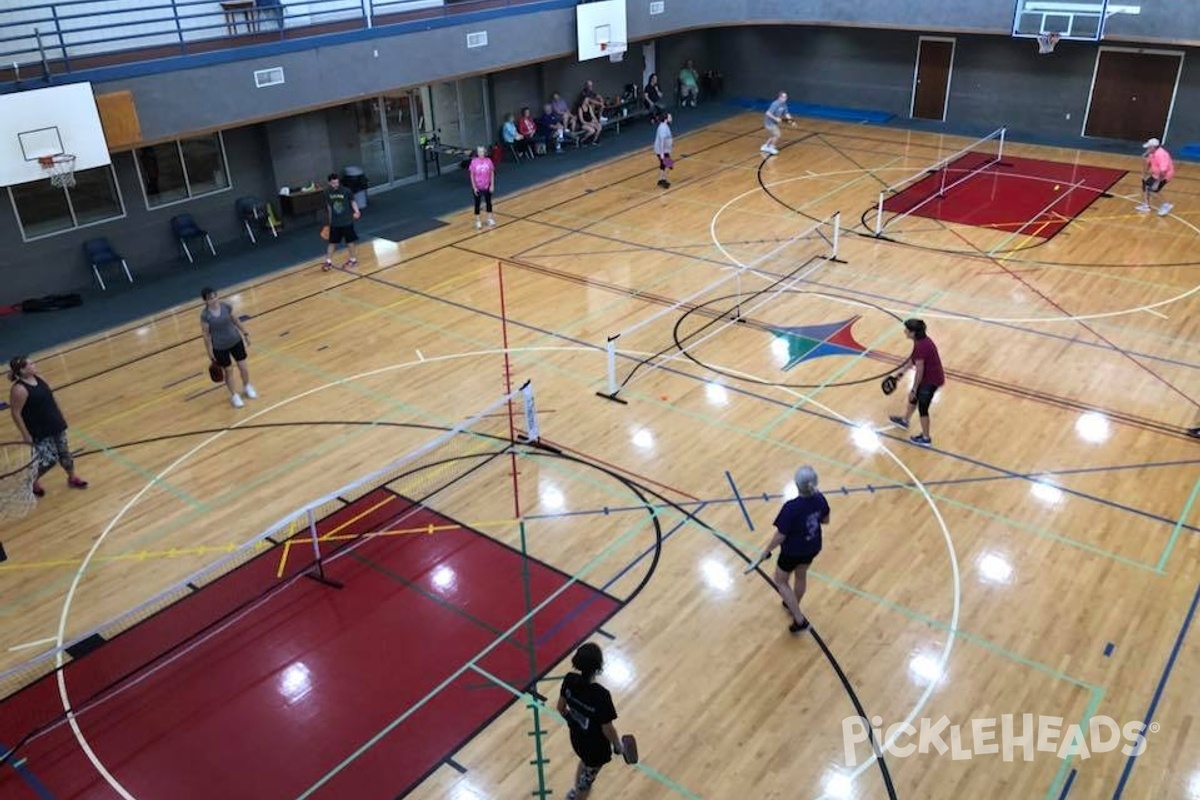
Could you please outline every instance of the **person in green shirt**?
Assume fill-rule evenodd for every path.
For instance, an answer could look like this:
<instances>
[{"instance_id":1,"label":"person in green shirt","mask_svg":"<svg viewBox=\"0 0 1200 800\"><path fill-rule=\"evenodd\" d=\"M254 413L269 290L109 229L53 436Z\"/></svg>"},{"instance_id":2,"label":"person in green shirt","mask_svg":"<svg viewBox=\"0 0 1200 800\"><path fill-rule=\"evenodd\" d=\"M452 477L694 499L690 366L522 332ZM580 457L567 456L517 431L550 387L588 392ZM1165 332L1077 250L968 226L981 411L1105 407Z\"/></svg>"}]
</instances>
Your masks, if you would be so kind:
<instances>
[{"instance_id":1,"label":"person in green shirt","mask_svg":"<svg viewBox=\"0 0 1200 800\"><path fill-rule=\"evenodd\" d=\"M699 89L698 82L698 76L694 68L693 62L689 59L685 63L679 74L680 92L680 104L683 106L690 105L695 108L697 102Z\"/></svg>"}]
</instances>

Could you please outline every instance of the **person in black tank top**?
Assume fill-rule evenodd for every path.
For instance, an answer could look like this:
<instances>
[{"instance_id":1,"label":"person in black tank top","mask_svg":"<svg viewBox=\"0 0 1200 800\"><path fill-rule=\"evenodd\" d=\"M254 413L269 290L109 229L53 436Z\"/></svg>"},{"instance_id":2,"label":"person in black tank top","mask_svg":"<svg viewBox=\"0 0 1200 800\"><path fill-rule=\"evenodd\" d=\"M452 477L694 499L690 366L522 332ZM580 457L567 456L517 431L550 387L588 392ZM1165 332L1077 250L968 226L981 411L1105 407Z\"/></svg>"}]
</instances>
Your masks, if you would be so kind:
<instances>
[{"instance_id":1,"label":"person in black tank top","mask_svg":"<svg viewBox=\"0 0 1200 800\"><path fill-rule=\"evenodd\" d=\"M620 737L612 723L618 717L611 696L607 689L594 681L603 668L603 656L599 646L591 642L581 645L572 658L572 665L577 672L570 673L564 678L557 706L557 711L567 719L572 746L580 761L576 773L575 786L566 794L567 800L586 800L600 770L614 755L622 752Z\"/></svg>"},{"instance_id":2,"label":"person in black tank top","mask_svg":"<svg viewBox=\"0 0 1200 800\"><path fill-rule=\"evenodd\" d=\"M37 467L37 479L33 486L33 493L40 498L46 493L39 479L58 462L67 473L69 487L84 489L88 484L76 474L67 436L67 423L54 397L52 389L40 376L35 363L26 356L17 356L9 361L9 377L13 384L10 391L10 408L14 422L24 441L31 443Z\"/></svg>"}]
</instances>

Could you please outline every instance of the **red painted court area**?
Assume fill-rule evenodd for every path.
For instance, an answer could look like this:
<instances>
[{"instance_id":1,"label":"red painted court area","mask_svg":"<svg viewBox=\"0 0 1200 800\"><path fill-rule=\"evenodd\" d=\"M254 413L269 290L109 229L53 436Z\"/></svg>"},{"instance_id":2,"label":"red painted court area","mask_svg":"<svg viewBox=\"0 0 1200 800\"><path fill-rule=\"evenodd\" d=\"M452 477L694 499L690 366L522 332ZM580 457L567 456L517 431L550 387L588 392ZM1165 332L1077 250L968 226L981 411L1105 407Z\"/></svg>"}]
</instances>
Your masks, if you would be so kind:
<instances>
[{"instance_id":1,"label":"red painted court area","mask_svg":"<svg viewBox=\"0 0 1200 800\"><path fill-rule=\"evenodd\" d=\"M884 211L897 215L907 214L1048 239L1055 235L1125 176L1125 171L1106 168L1008 156L999 162L985 166L995 154L971 152L950 163L945 169L945 184L950 187L943 197L936 197L943 183L943 170L935 171L884 201ZM954 183L980 167L985 167L954 187Z\"/></svg>"},{"instance_id":2,"label":"red painted court area","mask_svg":"<svg viewBox=\"0 0 1200 800\"><path fill-rule=\"evenodd\" d=\"M256 800L312 797L321 800L394 800L435 769L516 698L468 667L471 663L520 689L546 671L619 609L618 601L553 569L441 515L379 489L321 522L321 533L342 536L398 529L405 532L367 539L326 566L328 576L345 584L340 590L301 577L211 628L217 620L280 580L282 548L277 546L65 667L65 685L76 704L190 635L203 630L199 637L124 682L121 689L77 717L78 728L102 765L136 800ZM61 726L23 748L15 761L0 769L0 796L8 800L118 800L120 796L87 758L70 727ZM10 745L62 707L57 679L50 676L0 703L0 743ZM284 579L313 563L310 544L306 561L295 546L282 567ZM554 594L527 624L523 618Z\"/></svg>"}]
</instances>

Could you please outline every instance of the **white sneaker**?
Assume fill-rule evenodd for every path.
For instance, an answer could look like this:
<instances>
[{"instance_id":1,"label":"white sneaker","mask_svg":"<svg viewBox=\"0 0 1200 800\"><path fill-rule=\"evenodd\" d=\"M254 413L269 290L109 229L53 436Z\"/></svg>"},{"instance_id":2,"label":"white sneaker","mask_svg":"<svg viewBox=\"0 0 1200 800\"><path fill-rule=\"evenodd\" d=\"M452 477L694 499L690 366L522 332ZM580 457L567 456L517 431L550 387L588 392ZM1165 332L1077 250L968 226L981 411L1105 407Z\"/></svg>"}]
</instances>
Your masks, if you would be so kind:
<instances>
[{"instance_id":1,"label":"white sneaker","mask_svg":"<svg viewBox=\"0 0 1200 800\"><path fill-rule=\"evenodd\" d=\"M241 408L244 406L244 402L240 394L235 393L231 395L230 401L232 406L236 408Z\"/></svg>"},{"instance_id":2,"label":"white sneaker","mask_svg":"<svg viewBox=\"0 0 1200 800\"><path fill-rule=\"evenodd\" d=\"M1135 206L1135 211L1143 213L1147 213L1150 209L1150 205L1143 203Z\"/></svg>"},{"instance_id":3,"label":"white sneaker","mask_svg":"<svg viewBox=\"0 0 1200 800\"><path fill-rule=\"evenodd\" d=\"M494 227L496 225L496 221L491 217L489 217L487 221L487 225L490 227Z\"/></svg>"},{"instance_id":4,"label":"white sneaker","mask_svg":"<svg viewBox=\"0 0 1200 800\"><path fill-rule=\"evenodd\" d=\"M765 148L765 152L771 155L778 155L778 151L774 146L770 146Z\"/></svg>"},{"instance_id":5,"label":"white sneaker","mask_svg":"<svg viewBox=\"0 0 1200 800\"><path fill-rule=\"evenodd\" d=\"M477 230L482 228L482 224L481 220L477 218L475 221L475 227Z\"/></svg>"},{"instance_id":6,"label":"white sneaker","mask_svg":"<svg viewBox=\"0 0 1200 800\"><path fill-rule=\"evenodd\" d=\"M258 396L257 392L251 384L245 384L244 390L246 397L250 399L256 399Z\"/></svg>"},{"instance_id":7,"label":"white sneaker","mask_svg":"<svg viewBox=\"0 0 1200 800\"><path fill-rule=\"evenodd\" d=\"M770 147L765 144L760 147L760 151L765 153L770 151Z\"/></svg>"},{"instance_id":8,"label":"white sneaker","mask_svg":"<svg viewBox=\"0 0 1200 800\"><path fill-rule=\"evenodd\" d=\"M1161 205L1157 212L1159 216L1164 216L1168 214L1173 209L1173 204L1166 202Z\"/></svg>"}]
</instances>

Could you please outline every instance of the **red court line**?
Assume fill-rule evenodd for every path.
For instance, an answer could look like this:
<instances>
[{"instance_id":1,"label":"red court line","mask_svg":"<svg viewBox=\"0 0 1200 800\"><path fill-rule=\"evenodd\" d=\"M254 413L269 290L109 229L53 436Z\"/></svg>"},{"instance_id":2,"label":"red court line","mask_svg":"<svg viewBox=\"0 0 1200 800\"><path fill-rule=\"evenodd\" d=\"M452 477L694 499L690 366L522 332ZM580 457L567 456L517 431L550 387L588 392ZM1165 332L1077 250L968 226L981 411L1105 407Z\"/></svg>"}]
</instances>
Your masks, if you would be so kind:
<instances>
[{"instance_id":1,"label":"red court line","mask_svg":"<svg viewBox=\"0 0 1200 800\"><path fill-rule=\"evenodd\" d=\"M989 166L948 191L944 198L935 197L942 183L943 170L934 172L884 201L886 211L1023 234L1051 239L1128 173L1122 170L1005 155L1003 161ZM948 184L958 180L994 156L983 153L968 153L946 166Z\"/></svg>"},{"instance_id":2,"label":"red court line","mask_svg":"<svg viewBox=\"0 0 1200 800\"><path fill-rule=\"evenodd\" d=\"M278 592L236 625L206 640L78 721L101 761L135 797L151 800L256 800L294 797L416 703L529 612L522 573L528 574L530 596L535 606L568 583L571 578L424 508L407 522L450 527L436 536L381 537L365 540L351 555L327 564L327 572L347 586L339 591L305 579ZM317 799L391 800L420 780L514 701L507 692L472 689L463 675L322 788ZM517 647L494 648L479 664L519 687L547 670L620 607L618 602L582 583L574 583L531 620L534 655ZM57 798L116 798L80 751L68 727L31 743L20 755ZM380 503L386 492L369 494L322 524L326 529ZM122 648L122 635L74 664L67 686L83 679L95 656ZM346 531L362 533L392 523L374 511ZM15 795L20 778L9 769L0 774L0 797ZM273 578L278 551L260 557L259 578ZM158 615L169 620L188 616L188 604L210 588ZM30 695L58 696L51 677L36 684ZM586 600L590 608L553 631ZM0 712L0 727L9 728L9 714Z\"/></svg>"}]
</instances>

